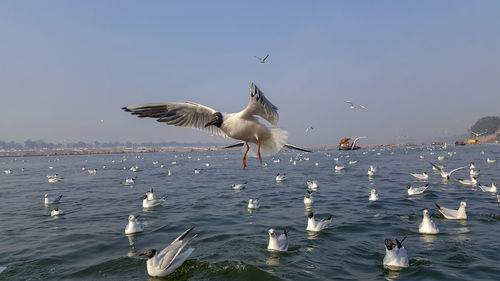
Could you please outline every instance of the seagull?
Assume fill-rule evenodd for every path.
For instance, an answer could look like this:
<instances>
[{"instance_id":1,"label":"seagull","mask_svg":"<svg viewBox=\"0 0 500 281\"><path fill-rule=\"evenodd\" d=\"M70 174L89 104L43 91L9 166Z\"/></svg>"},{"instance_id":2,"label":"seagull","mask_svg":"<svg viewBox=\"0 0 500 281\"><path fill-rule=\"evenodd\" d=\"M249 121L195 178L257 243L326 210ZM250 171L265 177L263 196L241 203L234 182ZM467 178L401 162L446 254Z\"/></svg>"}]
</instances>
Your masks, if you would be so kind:
<instances>
[{"instance_id":1,"label":"seagull","mask_svg":"<svg viewBox=\"0 0 500 281\"><path fill-rule=\"evenodd\" d=\"M315 178L314 180L310 181L309 180L306 182L309 189L317 189L319 187L318 182Z\"/></svg>"},{"instance_id":2,"label":"seagull","mask_svg":"<svg viewBox=\"0 0 500 281\"><path fill-rule=\"evenodd\" d=\"M331 223L332 216L331 215L328 217L320 221L316 221L313 216L314 216L313 212L310 212L308 215L308 221L306 229L307 231L318 232L326 228L328 228Z\"/></svg>"},{"instance_id":3,"label":"seagull","mask_svg":"<svg viewBox=\"0 0 500 281\"><path fill-rule=\"evenodd\" d=\"M475 168L474 162L471 162L470 165L470 170L476 169Z\"/></svg>"},{"instance_id":4,"label":"seagull","mask_svg":"<svg viewBox=\"0 0 500 281\"><path fill-rule=\"evenodd\" d=\"M288 233L285 229L284 233L278 237L277 238L273 228L272 230L272 228L268 230L269 238L269 242L267 248L267 249L271 251L275 251L286 252L288 249Z\"/></svg>"},{"instance_id":5,"label":"seagull","mask_svg":"<svg viewBox=\"0 0 500 281\"><path fill-rule=\"evenodd\" d=\"M352 165L357 163L359 161L352 160L348 162L350 163L348 164Z\"/></svg>"},{"instance_id":6,"label":"seagull","mask_svg":"<svg viewBox=\"0 0 500 281\"><path fill-rule=\"evenodd\" d=\"M410 173L410 175L419 180L428 180L428 174L425 172L424 172L420 174L418 173Z\"/></svg>"},{"instance_id":7,"label":"seagull","mask_svg":"<svg viewBox=\"0 0 500 281\"><path fill-rule=\"evenodd\" d=\"M241 190L245 188L246 188L247 182L243 182L245 183L237 184L232 184L232 188L235 190Z\"/></svg>"},{"instance_id":8,"label":"seagull","mask_svg":"<svg viewBox=\"0 0 500 281\"><path fill-rule=\"evenodd\" d=\"M97 171L96 169L91 169L93 170L87 170L89 174L90 175L94 175L98 172Z\"/></svg>"},{"instance_id":9,"label":"seagull","mask_svg":"<svg viewBox=\"0 0 500 281\"><path fill-rule=\"evenodd\" d=\"M355 109L357 108L366 109L366 107L362 105L354 105L354 103L350 101L344 101L345 103L350 104L350 109Z\"/></svg>"},{"instance_id":10,"label":"seagull","mask_svg":"<svg viewBox=\"0 0 500 281\"><path fill-rule=\"evenodd\" d=\"M158 122L163 122L169 125L188 127L204 131L212 135L216 135L233 138L243 142L225 147L227 148L247 145L243 158L243 167L247 167L246 158L249 151L251 157L258 157L262 165L262 155L266 156L276 154L284 146L290 148L308 152L312 152L293 145L285 144L288 137L288 132L283 129L275 127L270 127L259 122L257 116L261 117L273 125L277 125L279 119L278 108L269 101L255 84L250 83L250 100L247 107L238 113L222 113L206 106L191 102L161 103L157 103L123 107L123 110L141 118L146 117L156 118ZM248 144L257 145L256 149Z\"/></svg>"},{"instance_id":11,"label":"seagull","mask_svg":"<svg viewBox=\"0 0 500 281\"><path fill-rule=\"evenodd\" d=\"M466 210L465 210L467 205L466 202L462 201L458 210L455 210L446 208L439 206L436 202L435 204L437 208L443 215L446 219L458 220L461 219L467 219Z\"/></svg>"},{"instance_id":12,"label":"seagull","mask_svg":"<svg viewBox=\"0 0 500 281\"><path fill-rule=\"evenodd\" d=\"M62 181L63 178L62 177L58 177L58 174L53 174L55 175L47 175L48 181L50 183L54 183Z\"/></svg>"},{"instance_id":13,"label":"seagull","mask_svg":"<svg viewBox=\"0 0 500 281\"><path fill-rule=\"evenodd\" d=\"M276 175L275 181L276 179L276 182L283 182L281 181L285 180L286 176L284 175L280 175L278 172Z\"/></svg>"},{"instance_id":14,"label":"seagull","mask_svg":"<svg viewBox=\"0 0 500 281\"><path fill-rule=\"evenodd\" d=\"M476 186L477 182L477 177L474 177L472 175L470 180L456 179L456 181L463 185L467 185Z\"/></svg>"},{"instance_id":15,"label":"seagull","mask_svg":"<svg viewBox=\"0 0 500 281\"><path fill-rule=\"evenodd\" d=\"M147 199L151 201L151 200L155 200L156 198L153 192L153 188L149 188L151 189L147 192L146 191Z\"/></svg>"},{"instance_id":16,"label":"seagull","mask_svg":"<svg viewBox=\"0 0 500 281\"><path fill-rule=\"evenodd\" d=\"M145 252L138 255L148 257L147 264L147 270L148 274L152 277L163 277L168 275L174 271L183 264L183 263L190 255L194 250L194 248L189 248L181 254L181 252L185 246L191 242L197 235L195 235L188 239L185 239L188 234L195 228L191 227L174 240L171 244L162 250L161 252L157 253L156 249L149 249Z\"/></svg>"},{"instance_id":17,"label":"seagull","mask_svg":"<svg viewBox=\"0 0 500 281\"><path fill-rule=\"evenodd\" d=\"M426 186L417 187L415 188L411 186L413 185L408 185L406 186L408 193L408 195L414 195L421 194L428 188L429 184L424 185Z\"/></svg>"},{"instance_id":18,"label":"seagull","mask_svg":"<svg viewBox=\"0 0 500 281\"><path fill-rule=\"evenodd\" d=\"M143 201L142 205L144 209L160 206L166 201L167 197L159 198L161 199L150 200L148 199L148 195L144 194L144 195L140 197Z\"/></svg>"},{"instance_id":19,"label":"seagull","mask_svg":"<svg viewBox=\"0 0 500 281\"><path fill-rule=\"evenodd\" d=\"M136 219L140 216L138 215L135 216L131 214L128 218L128 223L125 228L125 234L131 234L144 231L143 230L143 228L142 224Z\"/></svg>"},{"instance_id":20,"label":"seagull","mask_svg":"<svg viewBox=\"0 0 500 281\"><path fill-rule=\"evenodd\" d=\"M400 241L397 239L395 239L397 244L395 245L393 241L387 238L384 242L386 250L386 254L384 258L383 263L385 267L393 268L405 268L409 267L407 252L405 248L402 244L406 237Z\"/></svg>"},{"instance_id":21,"label":"seagull","mask_svg":"<svg viewBox=\"0 0 500 281\"><path fill-rule=\"evenodd\" d=\"M432 163L430 164L440 173L442 178L446 180L450 179L451 174L456 171L466 168L466 166L460 167L450 171L451 172L445 172L443 168L442 167Z\"/></svg>"},{"instance_id":22,"label":"seagull","mask_svg":"<svg viewBox=\"0 0 500 281\"><path fill-rule=\"evenodd\" d=\"M478 177L480 173L480 170L474 171L476 170L470 169L470 176L473 177Z\"/></svg>"},{"instance_id":23,"label":"seagull","mask_svg":"<svg viewBox=\"0 0 500 281\"><path fill-rule=\"evenodd\" d=\"M125 182L121 182L122 185L131 185L135 184L135 178L127 178L126 177Z\"/></svg>"},{"instance_id":24,"label":"seagull","mask_svg":"<svg viewBox=\"0 0 500 281\"><path fill-rule=\"evenodd\" d=\"M437 234L439 233L439 229L431 219L427 209L423 210L423 217L422 221L419 226L419 233L426 234Z\"/></svg>"},{"instance_id":25,"label":"seagull","mask_svg":"<svg viewBox=\"0 0 500 281\"><path fill-rule=\"evenodd\" d=\"M346 168L344 167L346 166L341 166L335 165L334 170L335 168L335 171L339 172L340 171Z\"/></svg>"},{"instance_id":26,"label":"seagull","mask_svg":"<svg viewBox=\"0 0 500 281\"><path fill-rule=\"evenodd\" d=\"M479 186L483 192L488 192L497 193L497 185L496 183L492 183L491 187L481 185L480 183Z\"/></svg>"},{"instance_id":27,"label":"seagull","mask_svg":"<svg viewBox=\"0 0 500 281\"><path fill-rule=\"evenodd\" d=\"M369 197L369 201L377 201L379 198L378 194L375 189L371 189L371 192Z\"/></svg>"},{"instance_id":28,"label":"seagull","mask_svg":"<svg viewBox=\"0 0 500 281\"><path fill-rule=\"evenodd\" d=\"M261 58L257 56L254 57L257 58L260 62L261 63L265 63L266 59L270 56L269 55L268 53L264 58Z\"/></svg>"},{"instance_id":29,"label":"seagull","mask_svg":"<svg viewBox=\"0 0 500 281\"><path fill-rule=\"evenodd\" d=\"M488 156L487 161L487 163L490 164L494 163L497 161L494 159L490 159Z\"/></svg>"},{"instance_id":30,"label":"seagull","mask_svg":"<svg viewBox=\"0 0 500 281\"><path fill-rule=\"evenodd\" d=\"M49 197L48 194L45 194L44 197L44 204L46 205L58 203L60 202L60 200L63 196L62 194L56 197Z\"/></svg>"},{"instance_id":31,"label":"seagull","mask_svg":"<svg viewBox=\"0 0 500 281\"><path fill-rule=\"evenodd\" d=\"M442 161L446 158L443 156L438 156L437 160L440 161Z\"/></svg>"},{"instance_id":32,"label":"seagull","mask_svg":"<svg viewBox=\"0 0 500 281\"><path fill-rule=\"evenodd\" d=\"M249 209L259 209L260 207L260 199L256 198L257 199L249 199L248 208Z\"/></svg>"},{"instance_id":33,"label":"seagull","mask_svg":"<svg viewBox=\"0 0 500 281\"><path fill-rule=\"evenodd\" d=\"M310 206L314 201L313 197L312 195L313 191L309 191L309 189L304 197L304 203L306 206Z\"/></svg>"},{"instance_id":34,"label":"seagull","mask_svg":"<svg viewBox=\"0 0 500 281\"><path fill-rule=\"evenodd\" d=\"M196 167L194 170L194 174L199 174L200 172Z\"/></svg>"},{"instance_id":35,"label":"seagull","mask_svg":"<svg viewBox=\"0 0 500 281\"><path fill-rule=\"evenodd\" d=\"M437 171L439 171L438 168L435 167L438 167L442 169L444 169L444 165L436 165L432 167L432 170Z\"/></svg>"},{"instance_id":36,"label":"seagull","mask_svg":"<svg viewBox=\"0 0 500 281\"><path fill-rule=\"evenodd\" d=\"M53 210L51 212L51 216L55 216L64 215L64 211L58 208L60 207L56 206L55 206Z\"/></svg>"},{"instance_id":37,"label":"seagull","mask_svg":"<svg viewBox=\"0 0 500 281\"><path fill-rule=\"evenodd\" d=\"M311 126L307 128L306 129L305 131L306 133L313 130L315 128Z\"/></svg>"}]
</instances>

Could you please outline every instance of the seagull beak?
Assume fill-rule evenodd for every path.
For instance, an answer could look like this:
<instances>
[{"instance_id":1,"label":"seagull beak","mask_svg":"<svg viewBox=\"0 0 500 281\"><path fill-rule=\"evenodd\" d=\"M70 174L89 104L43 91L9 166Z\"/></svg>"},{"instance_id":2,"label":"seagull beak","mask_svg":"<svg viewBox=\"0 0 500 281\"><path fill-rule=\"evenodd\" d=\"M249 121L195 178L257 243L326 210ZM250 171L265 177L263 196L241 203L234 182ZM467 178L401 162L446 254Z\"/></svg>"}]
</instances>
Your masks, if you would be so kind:
<instances>
[{"instance_id":1,"label":"seagull beak","mask_svg":"<svg viewBox=\"0 0 500 281\"><path fill-rule=\"evenodd\" d=\"M142 253L140 254L138 255L140 256L146 256L146 253Z\"/></svg>"}]
</instances>

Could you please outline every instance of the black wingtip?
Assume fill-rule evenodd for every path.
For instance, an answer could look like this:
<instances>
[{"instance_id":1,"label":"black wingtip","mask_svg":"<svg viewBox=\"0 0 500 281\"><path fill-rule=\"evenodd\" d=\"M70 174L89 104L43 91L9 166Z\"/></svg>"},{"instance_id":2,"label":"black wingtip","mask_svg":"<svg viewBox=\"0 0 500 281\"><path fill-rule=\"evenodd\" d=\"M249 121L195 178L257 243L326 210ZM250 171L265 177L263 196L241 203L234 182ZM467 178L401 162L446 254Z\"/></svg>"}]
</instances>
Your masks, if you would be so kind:
<instances>
[{"instance_id":1,"label":"black wingtip","mask_svg":"<svg viewBox=\"0 0 500 281\"><path fill-rule=\"evenodd\" d=\"M436 202L434 203L437 208L437 209L441 209L441 208Z\"/></svg>"},{"instance_id":2,"label":"black wingtip","mask_svg":"<svg viewBox=\"0 0 500 281\"><path fill-rule=\"evenodd\" d=\"M424 186L427 187L428 187L429 183Z\"/></svg>"},{"instance_id":3,"label":"black wingtip","mask_svg":"<svg viewBox=\"0 0 500 281\"><path fill-rule=\"evenodd\" d=\"M326 221L331 220L332 219L332 215L331 215L325 219L323 220Z\"/></svg>"},{"instance_id":4,"label":"black wingtip","mask_svg":"<svg viewBox=\"0 0 500 281\"><path fill-rule=\"evenodd\" d=\"M395 239L397 244L398 249L402 248L402 244L407 237L405 236L400 242L397 238Z\"/></svg>"},{"instance_id":5,"label":"black wingtip","mask_svg":"<svg viewBox=\"0 0 500 281\"><path fill-rule=\"evenodd\" d=\"M180 241L181 241L196 227L192 227L190 228L183 233L178 239Z\"/></svg>"}]
</instances>

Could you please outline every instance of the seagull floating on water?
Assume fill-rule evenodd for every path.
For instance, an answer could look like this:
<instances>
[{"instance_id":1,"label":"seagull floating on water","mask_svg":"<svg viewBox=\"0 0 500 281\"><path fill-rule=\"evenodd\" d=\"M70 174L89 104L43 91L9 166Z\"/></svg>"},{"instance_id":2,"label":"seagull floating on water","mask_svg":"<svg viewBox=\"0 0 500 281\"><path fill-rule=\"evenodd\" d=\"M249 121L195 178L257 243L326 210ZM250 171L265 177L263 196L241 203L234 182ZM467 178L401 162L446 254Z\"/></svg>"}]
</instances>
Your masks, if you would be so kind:
<instances>
[{"instance_id":1,"label":"seagull floating on water","mask_svg":"<svg viewBox=\"0 0 500 281\"><path fill-rule=\"evenodd\" d=\"M477 184L477 177L474 177L472 175L470 180L459 179L461 178L456 179L456 181L463 185L467 185L476 186Z\"/></svg>"},{"instance_id":2,"label":"seagull floating on water","mask_svg":"<svg viewBox=\"0 0 500 281\"><path fill-rule=\"evenodd\" d=\"M466 168L466 166L460 167L450 171L451 172L445 172L443 168L442 167L432 163L431 164L440 174L442 178L447 180L450 179L451 174L456 171Z\"/></svg>"},{"instance_id":3,"label":"seagull floating on water","mask_svg":"<svg viewBox=\"0 0 500 281\"><path fill-rule=\"evenodd\" d=\"M56 206L55 206L53 210L51 212L51 216L57 216L64 215L64 211L58 208L60 207Z\"/></svg>"},{"instance_id":4,"label":"seagull floating on water","mask_svg":"<svg viewBox=\"0 0 500 281\"><path fill-rule=\"evenodd\" d=\"M191 254L194 250L194 248L188 248L185 252L181 253L185 246L189 244L197 235L195 235L188 239L185 238L195 227L191 227L178 237L168 246L161 251L162 252L157 253L156 249L149 249L145 252L138 255L148 257L147 264L147 271L150 276L155 277L163 277L168 275L174 271L183 264L183 263Z\"/></svg>"},{"instance_id":5,"label":"seagull floating on water","mask_svg":"<svg viewBox=\"0 0 500 281\"><path fill-rule=\"evenodd\" d=\"M484 185L479 184L479 186L483 192L486 192L497 193L497 184L492 182L491 187L487 186L482 186Z\"/></svg>"},{"instance_id":6,"label":"seagull floating on water","mask_svg":"<svg viewBox=\"0 0 500 281\"><path fill-rule=\"evenodd\" d=\"M257 199L249 199L248 205L248 209L259 209L260 207L260 199L256 198Z\"/></svg>"},{"instance_id":7,"label":"seagull floating on water","mask_svg":"<svg viewBox=\"0 0 500 281\"><path fill-rule=\"evenodd\" d=\"M368 176L372 176L374 175L376 171L376 167L375 167L372 165L370 165L370 167L367 173Z\"/></svg>"},{"instance_id":8,"label":"seagull floating on water","mask_svg":"<svg viewBox=\"0 0 500 281\"><path fill-rule=\"evenodd\" d=\"M319 187L318 182L315 178L314 180L310 181L309 180L306 182L309 189L317 189Z\"/></svg>"},{"instance_id":9,"label":"seagull floating on water","mask_svg":"<svg viewBox=\"0 0 500 281\"><path fill-rule=\"evenodd\" d=\"M439 229L431 219L427 209L423 210L423 217L422 221L419 226L419 233L426 234L437 234L439 233Z\"/></svg>"},{"instance_id":10,"label":"seagull floating on water","mask_svg":"<svg viewBox=\"0 0 500 281\"><path fill-rule=\"evenodd\" d=\"M335 171L339 172L340 171L346 168L344 167L346 166L341 166L335 165L334 170L335 168Z\"/></svg>"},{"instance_id":11,"label":"seagull floating on water","mask_svg":"<svg viewBox=\"0 0 500 281\"><path fill-rule=\"evenodd\" d=\"M143 199L143 201L142 205L144 209L160 206L166 201L167 197L164 197L159 199L149 200L147 194L145 194L139 198Z\"/></svg>"},{"instance_id":12,"label":"seagull floating on water","mask_svg":"<svg viewBox=\"0 0 500 281\"><path fill-rule=\"evenodd\" d=\"M269 229L268 232L269 236L269 240L268 244L267 249L271 251L277 251L284 252L288 251L288 232L285 230L283 234L282 233L279 237L275 237L277 236L274 230L275 229Z\"/></svg>"},{"instance_id":13,"label":"seagull floating on water","mask_svg":"<svg viewBox=\"0 0 500 281\"><path fill-rule=\"evenodd\" d=\"M142 224L136 219L140 216L138 215L135 216L131 214L128 218L128 223L125 228L125 234L131 234L141 232L143 231L143 227Z\"/></svg>"},{"instance_id":14,"label":"seagull floating on water","mask_svg":"<svg viewBox=\"0 0 500 281\"><path fill-rule=\"evenodd\" d=\"M408 193L408 195L414 195L421 194L428 188L429 184L427 184L424 186L414 188L412 185L408 185L406 186Z\"/></svg>"},{"instance_id":15,"label":"seagull floating on water","mask_svg":"<svg viewBox=\"0 0 500 281\"><path fill-rule=\"evenodd\" d=\"M147 192L146 191L147 199L150 200L156 200L156 198L153 191L153 188L149 188L151 189Z\"/></svg>"},{"instance_id":16,"label":"seagull floating on water","mask_svg":"<svg viewBox=\"0 0 500 281\"><path fill-rule=\"evenodd\" d=\"M45 194L44 197L44 204L48 205L51 204L59 203L61 198L64 196L62 194L58 196L54 197L49 197L48 194Z\"/></svg>"},{"instance_id":17,"label":"seagull floating on water","mask_svg":"<svg viewBox=\"0 0 500 281\"><path fill-rule=\"evenodd\" d=\"M467 219L466 210L466 206L467 206L466 202L462 201L458 210L455 210L446 208L439 206L436 202L435 204L437 208L443 215L446 219L459 220L463 219Z\"/></svg>"},{"instance_id":18,"label":"seagull floating on water","mask_svg":"<svg viewBox=\"0 0 500 281\"><path fill-rule=\"evenodd\" d=\"M307 231L318 232L324 229L329 227L331 223L332 216L331 215L328 217L320 221L316 221L314 218L314 216L313 212L310 212L308 215L308 221L306 229Z\"/></svg>"},{"instance_id":19,"label":"seagull floating on water","mask_svg":"<svg viewBox=\"0 0 500 281\"><path fill-rule=\"evenodd\" d=\"M369 197L369 201L377 201L379 198L379 196L375 189L371 189L371 192Z\"/></svg>"},{"instance_id":20,"label":"seagull floating on water","mask_svg":"<svg viewBox=\"0 0 500 281\"><path fill-rule=\"evenodd\" d=\"M8 169L9 170L4 170L4 173L7 174L12 174L12 170Z\"/></svg>"},{"instance_id":21,"label":"seagull floating on water","mask_svg":"<svg viewBox=\"0 0 500 281\"><path fill-rule=\"evenodd\" d=\"M400 241L396 238L396 246L392 240L387 238L384 242L386 250L386 254L383 261L384 267L393 268L397 269L400 268L405 268L409 267L409 263L406 249L402 244L406 237Z\"/></svg>"},{"instance_id":22,"label":"seagull floating on water","mask_svg":"<svg viewBox=\"0 0 500 281\"><path fill-rule=\"evenodd\" d=\"M487 161L487 163L490 164L494 163L497 161L494 159L490 159L488 156Z\"/></svg>"},{"instance_id":23,"label":"seagull floating on water","mask_svg":"<svg viewBox=\"0 0 500 281\"><path fill-rule=\"evenodd\" d=\"M312 195L313 191L309 191L309 189L304 197L304 203L306 206L310 206L314 201L313 197Z\"/></svg>"},{"instance_id":24,"label":"seagull floating on water","mask_svg":"<svg viewBox=\"0 0 500 281\"><path fill-rule=\"evenodd\" d=\"M266 60L269 56L269 54L268 54L263 58L256 56L253 57L257 58L260 62L261 63L265 63Z\"/></svg>"},{"instance_id":25,"label":"seagull floating on water","mask_svg":"<svg viewBox=\"0 0 500 281\"><path fill-rule=\"evenodd\" d=\"M273 125L277 125L279 119L278 108L269 101L255 84L251 83L250 88L250 100L247 107L238 113L222 113L206 106L191 102L163 103L157 103L123 107L123 110L139 117L148 117L157 118L157 122L163 122L169 125L188 127L198 129L209 133L213 135L228 137L242 141L234 145L228 146L226 148L241 146L246 145L246 150L242 160L244 169L247 166L246 157L250 150L250 156L257 157L262 165L262 155L266 156L278 153L283 146L303 151L311 152L299 147L287 144L288 131L275 127L268 127L267 125L260 123L256 116L260 116ZM257 145L257 150L248 144Z\"/></svg>"},{"instance_id":26,"label":"seagull floating on water","mask_svg":"<svg viewBox=\"0 0 500 281\"><path fill-rule=\"evenodd\" d=\"M280 175L280 173L277 173L276 176L275 180L277 181L275 182L283 182L281 181L285 180L286 176L284 175Z\"/></svg>"},{"instance_id":27,"label":"seagull floating on water","mask_svg":"<svg viewBox=\"0 0 500 281\"><path fill-rule=\"evenodd\" d=\"M246 188L247 184L247 182L243 182L245 183L237 184L232 184L233 191L234 190L241 190L245 188Z\"/></svg>"},{"instance_id":28,"label":"seagull floating on water","mask_svg":"<svg viewBox=\"0 0 500 281\"><path fill-rule=\"evenodd\" d=\"M410 175L411 175L415 178L419 180L428 180L428 174L425 172L421 173L410 173Z\"/></svg>"}]
</instances>

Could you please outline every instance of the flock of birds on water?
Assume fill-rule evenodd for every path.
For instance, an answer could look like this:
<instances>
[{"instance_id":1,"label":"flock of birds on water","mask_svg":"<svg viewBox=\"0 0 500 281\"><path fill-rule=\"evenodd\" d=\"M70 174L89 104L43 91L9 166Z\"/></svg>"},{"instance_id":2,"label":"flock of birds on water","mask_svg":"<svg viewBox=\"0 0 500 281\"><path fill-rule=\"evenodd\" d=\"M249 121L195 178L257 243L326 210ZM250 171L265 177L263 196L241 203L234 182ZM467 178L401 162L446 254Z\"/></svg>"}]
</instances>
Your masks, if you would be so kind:
<instances>
[{"instance_id":1,"label":"flock of birds on water","mask_svg":"<svg viewBox=\"0 0 500 281\"><path fill-rule=\"evenodd\" d=\"M305 152L312 152L298 146L286 143L289 134L286 130L261 123L259 117L276 126L279 118L276 106L269 101L255 84L250 84L250 101L246 108L236 113L224 113L203 105L191 102L154 103L122 107L123 110L141 118L149 117L167 125L179 126L197 129L211 134L234 139L240 142L227 147L243 147L243 168L247 167L246 156L258 157L262 167L268 164L263 164L262 157L276 154L284 147ZM190 227L162 250L149 249L138 255L147 257L147 273L153 277L164 277L175 271L190 255L194 249L183 250L198 234L190 235L194 227ZM391 269L400 269L409 267L408 255L403 243L406 237L400 240L384 239L386 253L383 262L384 266ZM308 190L303 199L304 204L308 213L306 231L317 232L323 231L331 225L332 215L317 221L311 209L314 202L313 192L319 188L319 182L314 179L306 182ZM268 232L268 251L287 252L289 245L288 233L286 229L279 235L272 227ZM457 210L435 204L437 209L446 219L457 220L467 220L466 202L460 202ZM418 232L428 235L439 234L439 229L426 208ZM147 193L141 196L143 209L159 207L166 202L167 197L157 198L152 188ZM63 195L53 196L45 194L43 203L47 206L55 205L50 215L55 217L64 215L64 211L56 205L61 202ZM143 231L143 226L136 215L130 214L124 231L127 236ZM478 185L479 170L475 170L475 164L470 163L470 179L455 179L463 185ZM444 181L449 180L455 171L467 168L467 165L446 172L446 167L431 163L433 169L439 173ZM429 184L417 187L406 186L408 195L422 194L429 188ZM497 193L497 185L493 182L490 186L479 185L483 191L497 194L497 199L500 203L500 197ZM249 198L248 209L259 209L261 203L259 198ZM57 183L64 179L57 174L46 176L49 183ZM428 181L428 173L411 173L418 181ZM368 201L379 201L379 196L376 190L372 188ZM366 174L372 178L378 170L372 164ZM350 101L344 101L353 109L367 109L362 105L356 105ZM247 183L232 184L233 190L243 190ZM126 178L122 185L135 185L135 178ZM283 182L287 176L278 173L275 178L276 182ZM340 172L347 167L335 164L334 171ZM96 175L97 169L87 170L90 175ZM255 57L264 64L269 55L263 58ZM139 166L130 167L131 172L139 171ZM487 162L492 165L496 160L488 158ZM12 170L5 170L4 174L11 174ZM315 129L309 126L305 132ZM350 166L358 161L349 161ZM199 170L195 168L194 173L199 174ZM445 158L441 156L437 159L441 161ZM295 159L289 159L295 165ZM338 157L333 160L338 163ZM167 175L172 175L170 169Z\"/></svg>"},{"instance_id":2,"label":"flock of birds on water","mask_svg":"<svg viewBox=\"0 0 500 281\"><path fill-rule=\"evenodd\" d=\"M147 257L147 271L150 276L157 277L163 277L175 271L195 250L191 247L184 251L183 250L198 234L190 235L194 227L190 227L162 250L149 249L138 255ZM478 186L482 191L495 194L500 204L500 198L496 183L486 186L479 184L477 180L481 172L472 161L469 165L449 170L443 166L431 162L430 165L435 174L439 174L443 181L454 180L463 185L472 186ZM332 215L317 221L312 211L312 207L314 203L314 193L320 186L318 180L314 179L306 182L307 189L303 201L307 214L306 232L315 233L328 229L332 222ZM384 240L386 253L383 260L384 267L394 270L398 270L409 267L409 261L407 252L403 243L407 237L393 240L388 238ZM286 229L279 233L271 227L268 231L268 241L267 250L274 252L287 252L289 245L288 233ZM454 220L467 220L467 203L463 201L458 203L458 209L444 207L434 203L437 209L445 219ZM419 233L426 235L435 235L441 232L427 209L422 211L422 219L418 228ZM410 185L406 186L408 195L414 195L423 194L429 187L429 174L425 172L420 173L408 172L412 177L424 185L416 187ZM158 198L151 187L148 192L141 196L143 209L153 209L161 206L166 202L167 197ZM57 205L62 201L63 195L51 196L44 194L44 203L46 207L54 206L50 215L54 217L64 216L65 212ZM139 219L139 215L129 214L128 223L125 227L124 233L130 236L144 231L144 227ZM452 178L452 173L469 167L470 179ZM260 198L250 198L247 206L249 210L259 209L261 205ZM48 183L58 183L65 179L58 174L46 175ZM302 152L291 158L290 161L294 166L297 160L310 160ZM127 177L121 184L125 186L134 186L136 182L136 177ZM232 184L231 188L236 191L246 189L247 182ZM376 201L380 199L376 190L372 189L368 197L368 201ZM368 177L376 176L377 168L370 164L367 173ZM287 180L286 174L277 173L274 180L279 183ZM96 175L98 169L91 169L81 168L90 175ZM128 169L133 172L141 171L137 165ZM486 158L487 165L495 163L494 159ZM4 174L11 175L13 170L4 170ZM350 165L354 165L359 162L350 160ZM339 158L333 158L335 164L339 162ZM153 161L153 165L159 165L159 161ZM196 168L193 173L200 172ZM277 158L272 161L279 163ZM341 172L334 168L334 172ZM168 175L172 174L169 168ZM442 161L441 156L437 161ZM173 165L178 164L174 160ZM449 152L451 158L453 153Z\"/></svg>"}]
</instances>

